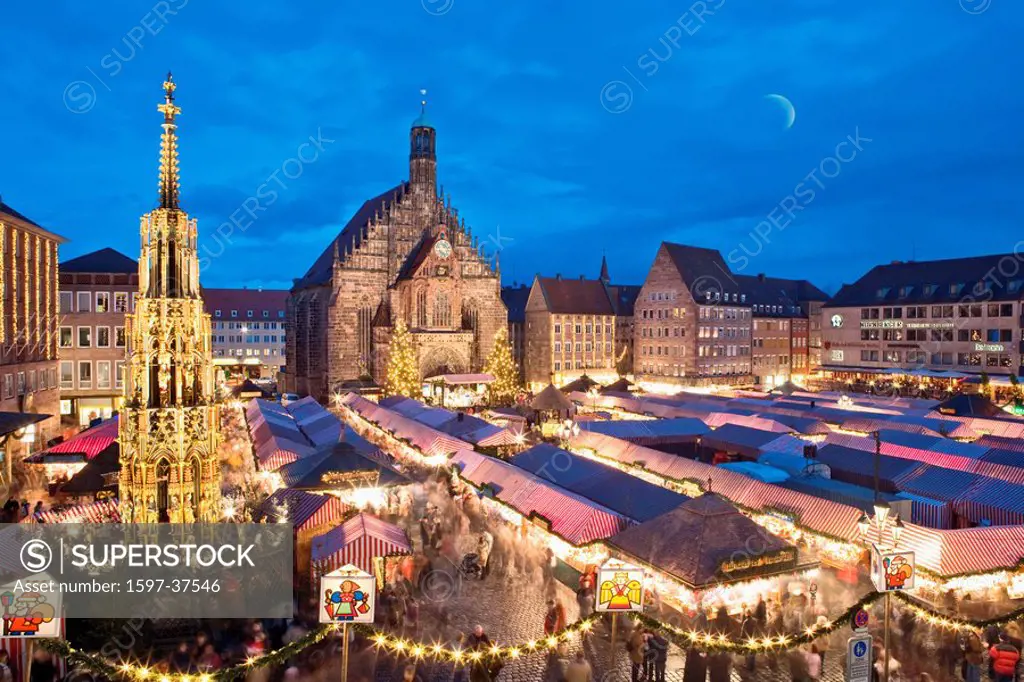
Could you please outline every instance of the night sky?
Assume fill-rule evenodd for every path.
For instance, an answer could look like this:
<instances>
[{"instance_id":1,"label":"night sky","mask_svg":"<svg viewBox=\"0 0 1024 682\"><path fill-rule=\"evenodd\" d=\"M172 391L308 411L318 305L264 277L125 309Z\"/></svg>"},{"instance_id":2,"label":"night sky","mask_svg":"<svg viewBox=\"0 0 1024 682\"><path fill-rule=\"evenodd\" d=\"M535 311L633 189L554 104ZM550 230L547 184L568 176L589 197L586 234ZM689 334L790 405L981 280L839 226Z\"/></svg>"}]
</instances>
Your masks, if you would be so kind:
<instances>
[{"instance_id":1,"label":"night sky","mask_svg":"<svg viewBox=\"0 0 1024 682\"><path fill-rule=\"evenodd\" d=\"M228 3L169 0L155 3L15 3L6 7L0 37L2 107L0 193L6 203L71 241L62 248L62 260L107 246L138 256L138 218L156 203L161 84L170 68L178 85L183 207L199 220L205 286L285 287L302 274L363 201L407 178L408 127L419 112L420 88L428 88L428 113L438 131L439 179L477 236L501 255L504 282L529 281L535 273L596 276L604 252L616 282L640 284L662 239L716 248L742 273L808 278L830 292L881 262L1010 252L1019 239L1024 113L1022 27L1024 5L1006 0L910 0L899 2L707 0L701 3L420 1ZM267 183L275 194L253 222L240 208ZM243 226L225 239L211 236L234 213ZM793 103L797 118L789 129L785 105L768 94L781 94Z\"/></svg>"}]
</instances>

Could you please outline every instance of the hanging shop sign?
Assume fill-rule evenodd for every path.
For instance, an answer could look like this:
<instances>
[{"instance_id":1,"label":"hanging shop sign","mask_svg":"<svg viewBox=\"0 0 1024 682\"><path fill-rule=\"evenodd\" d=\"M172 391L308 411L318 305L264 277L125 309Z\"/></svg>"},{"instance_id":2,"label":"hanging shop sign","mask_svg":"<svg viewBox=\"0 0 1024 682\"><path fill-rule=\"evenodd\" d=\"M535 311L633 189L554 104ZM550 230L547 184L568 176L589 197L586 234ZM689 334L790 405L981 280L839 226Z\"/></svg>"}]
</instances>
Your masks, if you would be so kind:
<instances>
[{"instance_id":1,"label":"hanging shop sign","mask_svg":"<svg viewBox=\"0 0 1024 682\"><path fill-rule=\"evenodd\" d=\"M872 581L879 592L909 590L914 588L916 573L915 552L885 551L879 550L876 546L873 550L872 573Z\"/></svg>"},{"instance_id":2,"label":"hanging shop sign","mask_svg":"<svg viewBox=\"0 0 1024 682\"><path fill-rule=\"evenodd\" d=\"M376 580L373 576L350 564L342 567L322 577L320 583L319 623L372 623L374 619L374 610L376 595Z\"/></svg>"},{"instance_id":3,"label":"hanging shop sign","mask_svg":"<svg viewBox=\"0 0 1024 682\"><path fill-rule=\"evenodd\" d=\"M860 320L860 329L901 329L905 326L903 320L899 319L891 319L887 320Z\"/></svg>"},{"instance_id":4,"label":"hanging shop sign","mask_svg":"<svg viewBox=\"0 0 1024 682\"><path fill-rule=\"evenodd\" d=\"M797 567L797 552L793 549L785 549L776 552L738 558L730 558L721 562L718 571L729 579L734 579L764 572L775 572Z\"/></svg>"},{"instance_id":5,"label":"hanging shop sign","mask_svg":"<svg viewBox=\"0 0 1024 682\"><path fill-rule=\"evenodd\" d=\"M598 569L596 612L643 612L643 603L645 574L642 568L614 559L610 559Z\"/></svg>"},{"instance_id":6,"label":"hanging shop sign","mask_svg":"<svg viewBox=\"0 0 1024 682\"><path fill-rule=\"evenodd\" d=\"M1005 346L1001 344L985 343L974 343L974 350L977 352L1005 352Z\"/></svg>"}]
</instances>

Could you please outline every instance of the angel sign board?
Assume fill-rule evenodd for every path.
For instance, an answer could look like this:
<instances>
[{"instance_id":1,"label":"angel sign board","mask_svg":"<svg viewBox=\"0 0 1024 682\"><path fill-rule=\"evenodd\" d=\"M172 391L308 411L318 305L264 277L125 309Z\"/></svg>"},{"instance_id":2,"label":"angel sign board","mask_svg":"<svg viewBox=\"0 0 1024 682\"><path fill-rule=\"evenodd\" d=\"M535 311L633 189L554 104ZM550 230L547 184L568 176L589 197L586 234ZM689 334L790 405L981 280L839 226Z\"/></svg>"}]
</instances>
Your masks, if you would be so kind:
<instances>
[{"instance_id":1,"label":"angel sign board","mask_svg":"<svg viewBox=\"0 0 1024 682\"><path fill-rule=\"evenodd\" d=\"M596 601L596 612L629 612L633 611L642 612L643 608L644 580L644 569L615 559L610 559L598 569Z\"/></svg>"},{"instance_id":2,"label":"angel sign board","mask_svg":"<svg viewBox=\"0 0 1024 682\"><path fill-rule=\"evenodd\" d=\"M914 588L916 575L915 553L911 552L890 550L883 551L873 547L872 580L876 589L880 592L909 590Z\"/></svg>"},{"instance_id":3,"label":"angel sign board","mask_svg":"<svg viewBox=\"0 0 1024 682\"><path fill-rule=\"evenodd\" d=\"M0 637L40 637L53 638L60 637L61 596L56 583L48 574L37 574L19 580L0 585Z\"/></svg>"},{"instance_id":4,"label":"angel sign board","mask_svg":"<svg viewBox=\"0 0 1024 682\"><path fill-rule=\"evenodd\" d=\"M346 565L322 577L320 581L319 623L372 623L374 619L374 610L376 594L376 581L374 577L353 565Z\"/></svg>"}]
</instances>

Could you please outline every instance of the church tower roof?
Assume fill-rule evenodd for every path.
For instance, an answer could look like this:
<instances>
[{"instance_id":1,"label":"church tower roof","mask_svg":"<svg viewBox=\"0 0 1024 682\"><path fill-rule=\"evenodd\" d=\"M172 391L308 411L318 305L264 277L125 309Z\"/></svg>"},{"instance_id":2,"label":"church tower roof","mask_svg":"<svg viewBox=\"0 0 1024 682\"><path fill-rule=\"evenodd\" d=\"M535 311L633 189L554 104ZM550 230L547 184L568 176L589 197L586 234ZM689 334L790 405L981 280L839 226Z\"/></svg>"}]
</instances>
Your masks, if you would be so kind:
<instances>
[{"instance_id":1,"label":"church tower roof","mask_svg":"<svg viewBox=\"0 0 1024 682\"><path fill-rule=\"evenodd\" d=\"M599 278L599 280L609 284L610 281L610 276L606 258L603 254Z\"/></svg>"},{"instance_id":2,"label":"church tower roof","mask_svg":"<svg viewBox=\"0 0 1024 682\"><path fill-rule=\"evenodd\" d=\"M427 115L426 108L426 90L421 90L420 92L424 99L421 100L421 110L420 114L412 123L411 128L428 128L433 130L435 128Z\"/></svg>"}]
</instances>

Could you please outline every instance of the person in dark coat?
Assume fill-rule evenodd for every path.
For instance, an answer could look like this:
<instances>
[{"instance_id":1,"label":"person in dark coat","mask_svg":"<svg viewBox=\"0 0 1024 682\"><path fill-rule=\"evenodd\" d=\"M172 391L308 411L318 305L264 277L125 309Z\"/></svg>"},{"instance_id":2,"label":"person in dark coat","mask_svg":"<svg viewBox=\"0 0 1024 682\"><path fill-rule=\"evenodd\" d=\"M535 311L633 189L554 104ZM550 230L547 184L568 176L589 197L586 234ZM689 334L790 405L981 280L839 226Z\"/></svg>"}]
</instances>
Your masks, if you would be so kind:
<instances>
[{"instance_id":1,"label":"person in dark coat","mask_svg":"<svg viewBox=\"0 0 1024 682\"><path fill-rule=\"evenodd\" d=\"M690 648L687 652L686 659L684 667L683 682L706 682L707 676L707 660L703 652L695 648Z\"/></svg>"},{"instance_id":2,"label":"person in dark coat","mask_svg":"<svg viewBox=\"0 0 1024 682\"><path fill-rule=\"evenodd\" d=\"M653 665L652 675L648 677L649 682L665 682L669 642L658 632L651 632L648 641L648 653L652 657Z\"/></svg>"},{"instance_id":3,"label":"person in dark coat","mask_svg":"<svg viewBox=\"0 0 1024 682\"><path fill-rule=\"evenodd\" d=\"M708 662L709 682L730 682L731 678L732 656L728 653L721 652L709 655Z\"/></svg>"}]
</instances>

